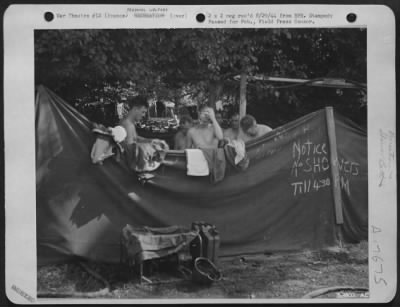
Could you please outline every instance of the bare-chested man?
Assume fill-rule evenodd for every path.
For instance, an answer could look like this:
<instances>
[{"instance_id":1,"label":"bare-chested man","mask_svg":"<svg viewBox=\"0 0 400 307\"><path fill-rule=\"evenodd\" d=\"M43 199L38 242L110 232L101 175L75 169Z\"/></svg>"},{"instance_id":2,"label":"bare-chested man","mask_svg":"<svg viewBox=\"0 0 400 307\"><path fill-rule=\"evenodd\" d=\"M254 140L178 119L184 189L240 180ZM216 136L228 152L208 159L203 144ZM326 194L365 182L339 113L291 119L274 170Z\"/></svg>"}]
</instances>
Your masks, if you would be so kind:
<instances>
[{"instance_id":1,"label":"bare-chested man","mask_svg":"<svg viewBox=\"0 0 400 307\"><path fill-rule=\"evenodd\" d=\"M218 123L221 128L222 126L223 120L222 115L221 113L217 112L215 115L217 122Z\"/></svg>"},{"instance_id":2,"label":"bare-chested man","mask_svg":"<svg viewBox=\"0 0 400 307\"><path fill-rule=\"evenodd\" d=\"M180 127L179 131L175 134L174 139L174 149L177 150L183 150L187 148L191 148L188 145L187 133L192 126L193 122L192 118L188 115L185 115L181 117L180 122Z\"/></svg>"},{"instance_id":3,"label":"bare-chested man","mask_svg":"<svg viewBox=\"0 0 400 307\"><path fill-rule=\"evenodd\" d=\"M239 132L240 122L240 118L238 113L235 113L231 118L231 124L229 128L225 130L224 131L224 138L231 140L233 140L237 139Z\"/></svg>"},{"instance_id":4,"label":"bare-chested man","mask_svg":"<svg viewBox=\"0 0 400 307\"><path fill-rule=\"evenodd\" d=\"M267 133L273 129L268 126L260 124L259 123L258 125L254 117L250 115L245 115L240 121L240 130L238 136L238 138L246 142L259 137Z\"/></svg>"},{"instance_id":5,"label":"bare-chested man","mask_svg":"<svg viewBox=\"0 0 400 307\"><path fill-rule=\"evenodd\" d=\"M199 110L199 124L189 129L187 135L189 148L218 148L218 142L223 139L223 132L221 128L216 119L214 111L211 107L203 106Z\"/></svg>"},{"instance_id":6,"label":"bare-chested man","mask_svg":"<svg viewBox=\"0 0 400 307\"><path fill-rule=\"evenodd\" d=\"M126 140L127 144L130 144L138 142L151 142L151 140L142 137L137 135L135 124L141 121L146 114L148 107L147 99L142 96L137 96L132 99L129 104L131 109L128 113L122 120L119 124L126 129L127 135Z\"/></svg>"}]
</instances>

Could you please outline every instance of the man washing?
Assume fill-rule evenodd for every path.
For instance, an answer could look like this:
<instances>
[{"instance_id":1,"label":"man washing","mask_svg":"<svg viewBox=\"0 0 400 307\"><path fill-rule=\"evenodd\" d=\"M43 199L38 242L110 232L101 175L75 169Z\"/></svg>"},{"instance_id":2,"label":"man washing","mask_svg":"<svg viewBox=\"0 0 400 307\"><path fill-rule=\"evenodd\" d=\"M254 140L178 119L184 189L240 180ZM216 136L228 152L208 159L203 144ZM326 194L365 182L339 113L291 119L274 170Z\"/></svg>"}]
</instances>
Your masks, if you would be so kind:
<instances>
[{"instance_id":1,"label":"man washing","mask_svg":"<svg viewBox=\"0 0 400 307\"><path fill-rule=\"evenodd\" d=\"M180 122L180 130L178 131L174 137L174 149L177 150L183 150L187 148L190 148L187 143L187 134L189 130L192 126L193 122L192 118L189 115L185 115L181 117Z\"/></svg>"},{"instance_id":2,"label":"man washing","mask_svg":"<svg viewBox=\"0 0 400 307\"><path fill-rule=\"evenodd\" d=\"M203 149L214 148L218 148L218 142L223 139L223 133L222 129L218 123L216 119L215 114L213 109L204 105L199 108L199 124L189 129L187 136L187 142L188 148L198 148Z\"/></svg>"},{"instance_id":3,"label":"man washing","mask_svg":"<svg viewBox=\"0 0 400 307\"><path fill-rule=\"evenodd\" d=\"M232 115L231 119L231 123L229 128L224 131L224 138L231 140L236 140L238 136L239 132L240 122L240 117L238 113L236 113Z\"/></svg>"},{"instance_id":4,"label":"man washing","mask_svg":"<svg viewBox=\"0 0 400 307\"><path fill-rule=\"evenodd\" d=\"M211 182L215 183L223 179L225 172L225 160L223 148L218 148L219 141L223 139L223 132L215 116L214 110L211 108L203 105L199 110L199 123L195 126L189 129L187 136L187 143L190 149L186 149L187 159L187 174L190 176L201 176L210 175Z\"/></svg>"},{"instance_id":5,"label":"man washing","mask_svg":"<svg viewBox=\"0 0 400 307\"><path fill-rule=\"evenodd\" d=\"M257 124L256 120L253 116L249 115L245 115L240 121L240 130L238 136L238 138L246 142L259 137L271 131L273 129L268 126L260 124Z\"/></svg>"},{"instance_id":6,"label":"man washing","mask_svg":"<svg viewBox=\"0 0 400 307\"><path fill-rule=\"evenodd\" d=\"M135 125L141 121L147 113L148 105L146 97L141 96L137 96L129 104L131 108L130 110L120 124L126 131L126 135L127 152L128 150L127 156L131 167L138 171L149 171L154 169L160 165L159 161L162 160L165 154L165 150L168 150L168 146L163 140L153 139L149 139L139 136L137 133ZM134 146L128 146L133 144L137 144ZM156 159L158 163L155 163Z\"/></svg>"},{"instance_id":7,"label":"man washing","mask_svg":"<svg viewBox=\"0 0 400 307\"><path fill-rule=\"evenodd\" d=\"M120 121L120 126L124 127L127 133L126 141L128 145L129 144L140 142L151 142L151 140L142 137L138 135L136 129L135 125L141 121L147 113L148 107L147 99L143 96L136 96L129 102L130 109L126 116Z\"/></svg>"}]
</instances>

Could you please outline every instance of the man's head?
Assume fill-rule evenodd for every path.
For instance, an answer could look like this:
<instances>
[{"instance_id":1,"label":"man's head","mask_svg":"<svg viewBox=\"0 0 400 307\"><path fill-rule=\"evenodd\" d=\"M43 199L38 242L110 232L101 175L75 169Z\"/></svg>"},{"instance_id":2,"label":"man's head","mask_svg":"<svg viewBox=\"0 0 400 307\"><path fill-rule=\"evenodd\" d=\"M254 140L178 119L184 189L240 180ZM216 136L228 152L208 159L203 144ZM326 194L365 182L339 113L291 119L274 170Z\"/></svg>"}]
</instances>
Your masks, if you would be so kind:
<instances>
[{"instance_id":1,"label":"man's head","mask_svg":"<svg viewBox=\"0 0 400 307\"><path fill-rule=\"evenodd\" d=\"M130 118L135 122L140 122L146 114L148 107L147 98L143 96L139 95L139 96L134 97L129 101L129 105L130 109L129 114Z\"/></svg>"},{"instance_id":2,"label":"man's head","mask_svg":"<svg viewBox=\"0 0 400 307\"><path fill-rule=\"evenodd\" d=\"M239 129L240 123L240 117L238 113L234 113L231 118L231 128L234 129Z\"/></svg>"},{"instance_id":3,"label":"man's head","mask_svg":"<svg viewBox=\"0 0 400 307\"><path fill-rule=\"evenodd\" d=\"M223 120L222 114L219 112L218 111L215 115L216 121L217 121L219 125L221 125Z\"/></svg>"},{"instance_id":4,"label":"man's head","mask_svg":"<svg viewBox=\"0 0 400 307\"><path fill-rule=\"evenodd\" d=\"M207 122L209 121L208 110L209 107L206 105L201 105L198 110L199 115L198 115L200 122Z\"/></svg>"},{"instance_id":5,"label":"man's head","mask_svg":"<svg viewBox=\"0 0 400 307\"><path fill-rule=\"evenodd\" d=\"M192 118L188 115L183 115L180 119L180 128L184 131L188 131L192 126L193 122Z\"/></svg>"},{"instance_id":6,"label":"man's head","mask_svg":"<svg viewBox=\"0 0 400 307\"><path fill-rule=\"evenodd\" d=\"M250 115L245 115L240 121L240 126L243 132L248 135L252 137L253 137L257 136L258 130L257 123L254 117Z\"/></svg>"}]
</instances>

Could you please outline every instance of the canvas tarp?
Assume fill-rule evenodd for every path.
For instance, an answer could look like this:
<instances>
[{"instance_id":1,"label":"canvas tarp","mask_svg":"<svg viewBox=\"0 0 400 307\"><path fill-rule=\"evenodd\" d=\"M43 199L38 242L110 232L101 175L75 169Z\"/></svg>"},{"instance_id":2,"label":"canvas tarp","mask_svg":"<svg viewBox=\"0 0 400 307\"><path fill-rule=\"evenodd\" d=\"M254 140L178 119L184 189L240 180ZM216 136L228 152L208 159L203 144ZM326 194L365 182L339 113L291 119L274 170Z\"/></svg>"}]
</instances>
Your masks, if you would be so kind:
<instances>
[{"instance_id":1,"label":"canvas tarp","mask_svg":"<svg viewBox=\"0 0 400 307\"><path fill-rule=\"evenodd\" d=\"M119 260L119 241L121 229L127 224L137 226L162 227L174 225L190 226L193 221L204 221L215 224L220 233L221 241L221 255L233 255L288 250L313 249L337 244L339 229L346 241L355 242L367 238L367 186L367 140L366 133L350 121L335 113L334 119L338 160L332 163L327 127L327 109L314 112L287 124L246 145L250 161L248 169L244 171L228 169L223 180L213 185L207 177L191 177L186 175L186 158L184 152L168 154L166 158L170 165L163 165L154 172L155 177L144 184L137 180L137 175L113 159L106 160L103 165L92 165L90 158L90 150L95 138L91 131L92 123L52 92L41 85L37 89L36 105L37 235L38 263L42 264L65 260L72 256L81 256L95 261L114 262ZM343 215L343 224L338 224L333 193L332 167L337 167L340 176L334 181L340 186L341 202L339 207Z\"/></svg>"}]
</instances>

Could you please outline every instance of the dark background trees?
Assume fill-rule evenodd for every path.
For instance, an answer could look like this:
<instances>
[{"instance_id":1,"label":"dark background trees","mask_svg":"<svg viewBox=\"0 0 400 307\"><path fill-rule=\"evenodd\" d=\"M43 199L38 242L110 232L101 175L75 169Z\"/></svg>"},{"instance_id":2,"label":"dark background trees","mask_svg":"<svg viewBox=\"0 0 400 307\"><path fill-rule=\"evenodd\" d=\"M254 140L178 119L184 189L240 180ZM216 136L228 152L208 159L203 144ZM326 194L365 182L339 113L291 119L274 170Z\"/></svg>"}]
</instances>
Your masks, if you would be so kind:
<instances>
[{"instance_id":1,"label":"dark background trees","mask_svg":"<svg viewBox=\"0 0 400 307\"><path fill-rule=\"evenodd\" d=\"M156 98L182 103L182 98L199 103L207 103L213 106L217 100L229 101L238 112L241 106L247 106L247 112L256 116L259 121L275 127L307 113L331 104L340 112L362 125L366 125L366 93L356 89L320 88L273 82L253 81L253 76L262 76L306 79L325 78L335 78L352 80L361 83L366 83L366 30L362 29L161 29L75 30L41 30L35 32L35 72L36 84L43 84L56 92L62 97L75 105L97 100L116 103L121 93L140 92Z\"/></svg>"}]
</instances>

